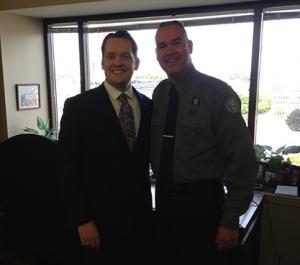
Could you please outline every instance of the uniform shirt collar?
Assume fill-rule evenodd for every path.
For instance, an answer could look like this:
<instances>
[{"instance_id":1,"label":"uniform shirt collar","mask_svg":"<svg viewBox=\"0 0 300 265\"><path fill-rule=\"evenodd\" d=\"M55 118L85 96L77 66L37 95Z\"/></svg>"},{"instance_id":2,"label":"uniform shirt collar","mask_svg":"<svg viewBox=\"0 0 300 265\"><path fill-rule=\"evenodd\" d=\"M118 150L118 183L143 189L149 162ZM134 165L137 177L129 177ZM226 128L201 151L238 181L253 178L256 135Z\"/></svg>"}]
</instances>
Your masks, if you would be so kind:
<instances>
[{"instance_id":1,"label":"uniform shirt collar","mask_svg":"<svg viewBox=\"0 0 300 265\"><path fill-rule=\"evenodd\" d=\"M133 90L131 85L125 92L123 92L121 91L111 85L106 81L104 81L104 85L109 96L111 98L114 100L117 100L120 95L120 94L125 93L130 99L133 99Z\"/></svg>"},{"instance_id":2,"label":"uniform shirt collar","mask_svg":"<svg viewBox=\"0 0 300 265\"><path fill-rule=\"evenodd\" d=\"M196 70L192 64L190 66L184 74L174 83L173 84L170 80L168 83L168 89L169 89L174 85L177 91L180 96L183 96L188 88L189 87L193 85L194 80L193 76Z\"/></svg>"}]
</instances>

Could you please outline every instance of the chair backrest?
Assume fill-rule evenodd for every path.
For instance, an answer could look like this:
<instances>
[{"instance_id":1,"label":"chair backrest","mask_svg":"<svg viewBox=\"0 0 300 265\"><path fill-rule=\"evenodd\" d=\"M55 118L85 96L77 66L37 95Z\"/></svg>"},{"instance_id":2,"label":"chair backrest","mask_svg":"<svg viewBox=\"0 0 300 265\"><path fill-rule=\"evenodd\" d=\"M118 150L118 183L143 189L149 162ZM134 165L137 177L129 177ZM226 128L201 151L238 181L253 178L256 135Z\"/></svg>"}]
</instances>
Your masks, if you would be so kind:
<instances>
[{"instance_id":1,"label":"chair backrest","mask_svg":"<svg viewBox=\"0 0 300 265\"><path fill-rule=\"evenodd\" d=\"M5 249L12 250L34 257L44 261L50 258L59 260L65 255L70 244L71 237L67 225L58 183L56 155L56 143L42 136L30 134L22 134L11 137L0 144L0 203L2 205L5 216L5 228L3 244Z\"/></svg>"}]
</instances>

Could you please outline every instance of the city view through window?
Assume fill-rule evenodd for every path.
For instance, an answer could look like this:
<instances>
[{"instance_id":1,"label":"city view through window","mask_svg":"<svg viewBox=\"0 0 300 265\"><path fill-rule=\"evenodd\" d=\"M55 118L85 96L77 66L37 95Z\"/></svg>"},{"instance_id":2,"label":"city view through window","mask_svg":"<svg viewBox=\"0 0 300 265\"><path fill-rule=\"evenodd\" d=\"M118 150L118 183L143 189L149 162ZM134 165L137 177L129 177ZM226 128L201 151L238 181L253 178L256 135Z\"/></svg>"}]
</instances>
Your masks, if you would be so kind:
<instances>
[{"instance_id":1,"label":"city view through window","mask_svg":"<svg viewBox=\"0 0 300 265\"><path fill-rule=\"evenodd\" d=\"M264 22L259 90L256 131L256 143L262 145L269 145L274 149L286 145L295 145L300 146L300 56L300 35L298 34L300 27L300 19L286 19L284 20L273 20ZM198 70L204 73L221 79L229 84L237 93L240 97L242 102L242 113L247 123L252 45L253 22L246 23L237 23L187 27L188 34L194 45L192 56L193 63ZM78 51L78 33L54 33L54 52L57 96L58 122L60 119L65 99L80 92L79 56ZM138 55L141 61L139 68L134 74L132 83L134 87L151 98L153 90L158 83L167 77L156 60L155 51L154 29L134 30L130 32L138 44ZM101 68L101 43L107 32L103 33L88 33L89 69L90 89L100 85L104 79L104 74ZM300 159L296 157L293 163L300 165Z\"/></svg>"},{"instance_id":2,"label":"city view through window","mask_svg":"<svg viewBox=\"0 0 300 265\"><path fill-rule=\"evenodd\" d=\"M260 105L257 122L256 143L263 145L269 145L275 150L282 146L300 145L300 50L300 33L300 19L288 19L286 20L277 20L264 22L262 50L260 78L259 93ZM299 155L290 155L294 164L300 165L300 160Z\"/></svg>"},{"instance_id":3,"label":"city view through window","mask_svg":"<svg viewBox=\"0 0 300 265\"><path fill-rule=\"evenodd\" d=\"M59 123L62 115L64 103L67 98L75 95L80 93L80 69L79 54L78 33L54 33L53 36L54 63L55 71L55 80L57 112L56 115Z\"/></svg>"}]
</instances>

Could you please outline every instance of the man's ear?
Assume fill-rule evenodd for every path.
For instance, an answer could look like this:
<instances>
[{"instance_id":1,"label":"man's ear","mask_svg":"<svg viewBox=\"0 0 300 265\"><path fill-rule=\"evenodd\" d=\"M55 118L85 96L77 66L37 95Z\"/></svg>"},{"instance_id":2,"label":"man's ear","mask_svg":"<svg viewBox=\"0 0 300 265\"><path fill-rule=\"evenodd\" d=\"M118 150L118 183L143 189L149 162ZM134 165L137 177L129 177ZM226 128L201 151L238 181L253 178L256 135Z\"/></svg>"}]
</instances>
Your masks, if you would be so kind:
<instances>
[{"instance_id":1,"label":"man's ear","mask_svg":"<svg viewBox=\"0 0 300 265\"><path fill-rule=\"evenodd\" d=\"M137 70L139 66L140 62L140 60L137 56L135 59L135 70Z\"/></svg>"},{"instance_id":2,"label":"man's ear","mask_svg":"<svg viewBox=\"0 0 300 265\"><path fill-rule=\"evenodd\" d=\"M190 54L192 54L193 48L193 42L190 40L188 40L188 45L190 52Z\"/></svg>"},{"instance_id":3,"label":"man's ear","mask_svg":"<svg viewBox=\"0 0 300 265\"><path fill-rule=\"evenodd\" d=\"M103 57L101 60L101 64L102 70L104 70L103 63Z\"/></svg>"}]
</instances>

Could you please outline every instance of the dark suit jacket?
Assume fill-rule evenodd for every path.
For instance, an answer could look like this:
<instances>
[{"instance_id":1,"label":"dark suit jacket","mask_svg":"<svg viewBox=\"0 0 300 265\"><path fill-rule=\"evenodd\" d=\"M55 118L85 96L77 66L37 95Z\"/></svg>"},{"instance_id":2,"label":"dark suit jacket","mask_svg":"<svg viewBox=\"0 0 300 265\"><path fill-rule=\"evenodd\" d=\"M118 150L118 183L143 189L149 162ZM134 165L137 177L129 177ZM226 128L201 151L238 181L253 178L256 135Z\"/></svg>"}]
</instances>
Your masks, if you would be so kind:
<instances>
[{"instance_id":1,"label":"dark suit jacket","mask_svg":"<svg viewBox=\"0 0 300 265\"><path fill-rule=\"evenodd\" d=\"M59 160L62 189L68 216L71 223L74 227L93 219L98 227L102 240L114 240L128 236L132 229L144 219L150 218L152 206L149 172L149 140L150 128L151 100L133 89L139 100L141 111L141 123L134 151L130 153L117 116L103 84L100 86L66 100L62 117L59 138Z\"/></svg>"}]
</instances>

